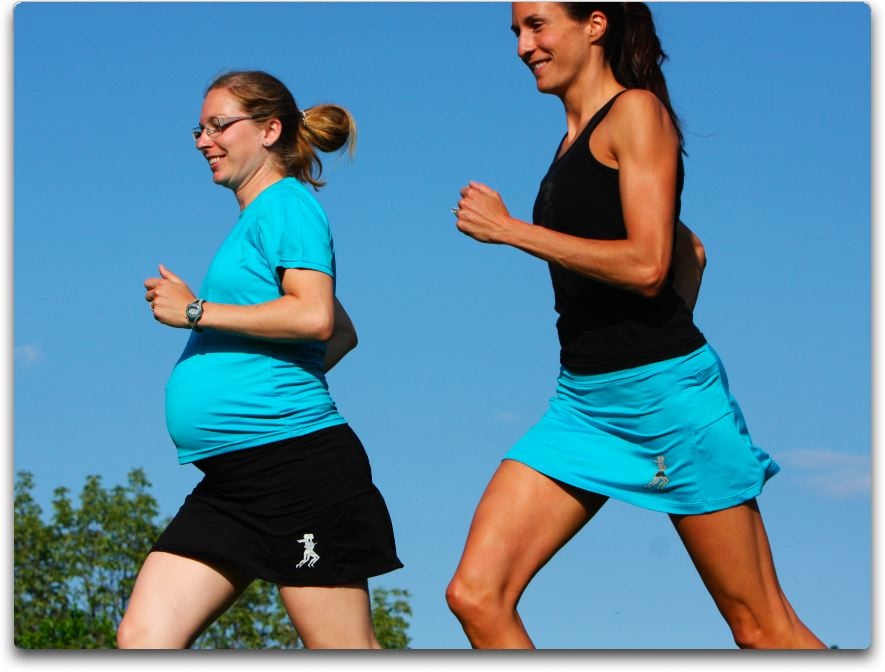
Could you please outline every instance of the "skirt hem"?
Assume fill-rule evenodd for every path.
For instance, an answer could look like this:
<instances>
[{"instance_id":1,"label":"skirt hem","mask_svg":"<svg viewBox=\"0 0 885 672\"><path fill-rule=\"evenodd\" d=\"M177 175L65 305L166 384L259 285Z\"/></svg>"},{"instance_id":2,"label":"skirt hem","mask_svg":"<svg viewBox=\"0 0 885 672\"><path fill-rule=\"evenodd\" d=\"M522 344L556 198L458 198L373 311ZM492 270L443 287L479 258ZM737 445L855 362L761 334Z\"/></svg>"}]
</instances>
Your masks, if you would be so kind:
<instances>
[{"instance_id":1,"label":"skirt hem","mask_svg":"<svg viewBox=\"0 0 885 672\"><path fill-rule=\"evenodd\" d=\"M644 496L633 496L623 490L594 485L589 488L587 483L566 473L530 462L528 459L507 454L502 460L511 460L522 464L547 477L574 487L648 510L675 515L696 515L724 510L758 497L767 481L781 470L775 463L765 470L761 480L742 490L720 499L685 503L663 500L658 503L652 495Z\"/></svg>"},{"instance_id":2,"label":"skirt hem","mask_svg":"<svg viewBox=\"0 0 885 672\"><path fill-rule=\"evenodd\" d=\"M362 570L344 574L339 577L322 577L312 578L306 577L294 579L271 573L259 572L243 563L208 552L204 549L189 548L172 544L166 544L153 546L150 552L164 552L198 561L214 567L226 567L249 576L252 580L259 579L281 586L303 587L316 586L335 586L348 584L364 580L391 572L404 567L402 563L393 563L389 566L379 565L368 567Z\"/></svg>"}]
</instances>

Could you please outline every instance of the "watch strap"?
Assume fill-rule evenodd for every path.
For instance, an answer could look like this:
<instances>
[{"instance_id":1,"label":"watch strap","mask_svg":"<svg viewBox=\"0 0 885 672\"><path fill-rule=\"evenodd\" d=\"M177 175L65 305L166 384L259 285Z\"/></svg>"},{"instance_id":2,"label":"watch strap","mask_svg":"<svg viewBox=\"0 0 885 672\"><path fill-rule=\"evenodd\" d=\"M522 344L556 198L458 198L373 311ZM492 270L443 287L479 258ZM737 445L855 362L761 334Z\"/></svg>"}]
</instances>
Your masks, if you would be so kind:
<instances>
[{"instance_id":1,"label":"watch strap","mask_svg":"<svg viewBox=\"0 0 885 672\"><path fill-rule=\"evenodd\" d=\"M201 319L203 312L203 305L206 301L203 299L197 299L186 307L186 315L189 325L192 330L201 331L201 330L197 323ZM196 311L196 317L191 318L191 310L193 307Z\"/></svg>"}]
</instances>

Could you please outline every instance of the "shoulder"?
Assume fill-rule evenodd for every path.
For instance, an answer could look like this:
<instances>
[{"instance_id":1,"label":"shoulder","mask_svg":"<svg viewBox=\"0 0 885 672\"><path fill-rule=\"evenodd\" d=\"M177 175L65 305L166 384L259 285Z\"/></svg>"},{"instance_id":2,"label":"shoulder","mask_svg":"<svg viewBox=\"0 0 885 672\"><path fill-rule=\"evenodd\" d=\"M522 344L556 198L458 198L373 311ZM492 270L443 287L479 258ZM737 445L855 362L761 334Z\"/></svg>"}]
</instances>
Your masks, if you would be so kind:
<instances>
[{"instance_id":1,"label":"shoulder","mask_svg":"<svg viewBox=\"0 0 885 672\"><path fill-rule=\"evenodd\" d=\"M302 184L293 178L285 178L267 189L261 202L261 219L289 221L295 219L305 222L316 221L328 226L326 214L316 197Z\"/></svg>"},{"instance_id":2,"label":"shoulder","mask_svg":"<svg viewBox=\"0 0 885 672\"><path fill-rule=\"evenodd\" d=\"M636 88L627 90L619 96L612 106L610 115L613 119L625 122L642 123L658 122L670 119L666 108L659 98L651 91Z\"/></svg>"},{"instance_id":3,"label":"shoulder","mask_svg":"<svg viewBox=\"0 0 885 672\"><path fill-rule=\"evenodd\" d=\"M642 89L629 89L618 98L613 105L609 115L615 144L624 147L650 144L655 145L662 142L667 145L678 144L678 136L667 109L660 99L653 92Z\"/></svg>"},{"instance_id":4,"label":"shoulder","mask_svg":"<svg viewBox=\"0 0 885 672\"><path fill-rule=\"evenodd\" d=\"M293 177L286 177L267 188L264 194L263 204L267 207L273 208L286 207L306 207L322 211L322 207L316 197L301 183Z\"/></svg>"},{"instance_id":5,"label":"shoulder","mask_svg":"<svg viewBox=\"0 0 885 672\"><path fill-rule=\"evenodd\" d=\"M261 194L259 206L252 215L249 227L261 245L267 249L277 250L293 245L303 245L310 241L314 241L322 246L330 246L332 234L326 214L316 198L303 185L293 178L286 178L268 188Z\"/></svg>"}]
</instances>

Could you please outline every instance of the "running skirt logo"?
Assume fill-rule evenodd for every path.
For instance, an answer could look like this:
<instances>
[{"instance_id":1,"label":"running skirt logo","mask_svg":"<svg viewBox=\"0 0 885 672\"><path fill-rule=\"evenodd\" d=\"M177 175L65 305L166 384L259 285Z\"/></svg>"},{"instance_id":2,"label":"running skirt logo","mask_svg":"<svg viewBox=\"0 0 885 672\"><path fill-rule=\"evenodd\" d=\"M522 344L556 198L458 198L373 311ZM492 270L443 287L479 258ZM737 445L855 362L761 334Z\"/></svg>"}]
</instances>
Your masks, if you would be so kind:
<instances>
[{"instance_id":1,"label":"running skirt logo","mask_svg":"<svg viewBox=\"0 0 885 672\"><path fill-rule=\"evenodd\" d=\"M304 554L302 559L296 566L297 570L306 564L308 568L312 568L321 557L315 552L316 542L315 542L313 533L305 533L303 538L296 540L305 545Z\"/></svg>"},{"instance_id":2,"label":"running skirt logo","mask_svg":"<svg viewBox=\"0 0 885 672\"><path fill-rule=\"evenodd\" d=\"M670 480L665 473L666 468L664 455L660 455L656 457L657 472L654 477L650 482L646 484L645 488L653 488L661 490L667 486Z\"/></svg>"}]
</instances>

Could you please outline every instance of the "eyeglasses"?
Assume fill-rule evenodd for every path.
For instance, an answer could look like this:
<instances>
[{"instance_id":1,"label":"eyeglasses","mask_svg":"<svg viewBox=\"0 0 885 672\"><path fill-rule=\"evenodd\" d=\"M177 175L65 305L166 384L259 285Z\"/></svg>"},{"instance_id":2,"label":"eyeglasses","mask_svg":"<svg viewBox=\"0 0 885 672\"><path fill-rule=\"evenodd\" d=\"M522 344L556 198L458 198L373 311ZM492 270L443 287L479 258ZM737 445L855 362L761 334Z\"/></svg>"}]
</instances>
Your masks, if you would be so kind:
<instances>
[{"instance_id":1,"label":"eyeglasses","mask_svg":"<svg viewBox=\"0 0 885 672\"><path fill-rule=\"evenodd\" d=\"M220 116L210 117L205 126L199 126L192 129L192 134L195 142L197 142L205 130L206 135L211 137L223 131L229 126L239 121L248 119L251 120L262 118L258 115L248 115L250 116L228 117Z\"/></svg>"}]
</instances>

